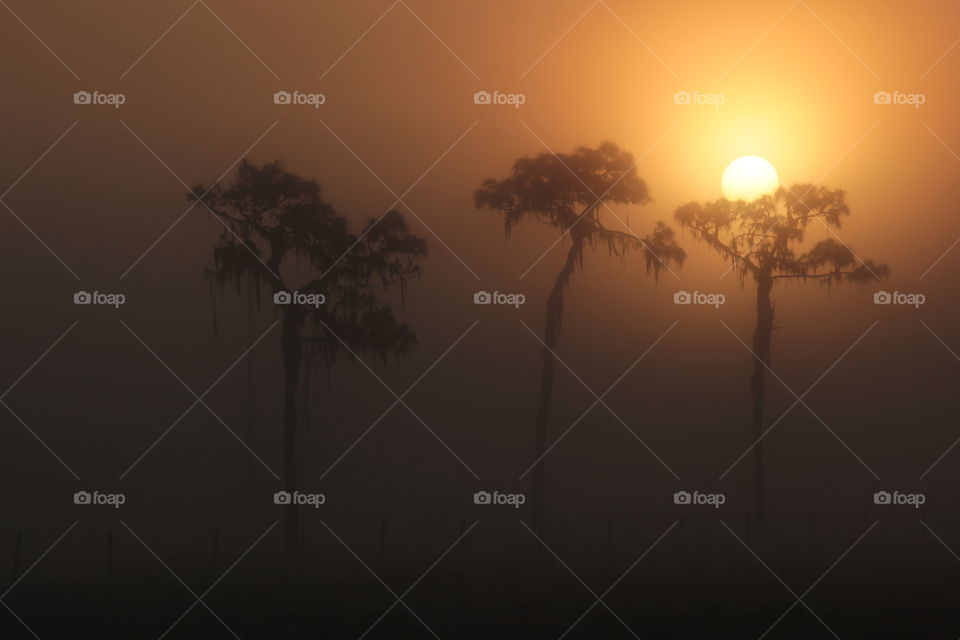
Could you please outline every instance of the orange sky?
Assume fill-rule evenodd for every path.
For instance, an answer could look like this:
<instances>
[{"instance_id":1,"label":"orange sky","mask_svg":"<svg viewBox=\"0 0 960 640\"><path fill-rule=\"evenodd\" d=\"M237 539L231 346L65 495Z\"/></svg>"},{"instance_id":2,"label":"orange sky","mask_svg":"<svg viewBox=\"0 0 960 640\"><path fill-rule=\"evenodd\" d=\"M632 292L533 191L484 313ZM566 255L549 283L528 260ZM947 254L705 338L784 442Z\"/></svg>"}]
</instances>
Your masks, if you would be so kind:
<instances>
[{"instance_id":1,"label":"orange sky","mask_svg":"<svg viewBox=\"0 0 960 640\"><path fill-rule=\"evenodd\" d=\"M216 15L190 0L149 3L52 0L42 9L29 0L6 0L58 59L9 13L0 10L0 43L15 55L0 56L3 153L0 189L17 184L3 199L79 275L83 288L137 290L126 313L178 370L195 365L198 385L215 378L244 343L245 307L230 296L221 301L221 327L235 342L212 342L207 284L200 279L220 227L198 211L170 227L186 210L183 185L215 179L259 139L249 157L258 162L282 157L291 171L320 180L332 204L356 221L380 214L419 180L403 199L414 230L429 239L431 254L403 312L423 338L417 354L386 375L412 381L478 316L469 294L478 289L526 292L522 320L540 330L544 300L562 257L554 230L526 224L506 243L498 215L473 209L472 193L484 178L506 176L516 157L613 140L642 158L637 167L655 198L649 206L616 209L641 234L685 202L719 197L722 169L738 155L759 154L774 163L784 183L816 181L847 190L853 215L837 233L860 255L891 264L894 277L883 287L928 294L924 317L954 345L960 344L953 279L960 265L960 245L920 279L960 236L960 90L960 5L941 2L710 1L476 0L449 2L370 0L355 2L205 0ZM742 291L723 263L688 235L680 236L689 257L684 269L654 284L635 255L622 262L599 251L588 254L569 291L562 354L599 392L679 316L671 295L678 289L724 292L729 302L718 315L743 337L753 329L752 291ZM918 397L934 389L951 402L956 381L934 370L911 348L919 343L938 368L955 364L906 309L874 307L871 287L836 290L791 285L777 287L776 367L799 393L877 317L883 321L872 344L888 346L846 363L848 376L875 375L877 387L845 389L866 406L880 395L888 414L906 401L885 392L916 381ZM689 454L689 433L736 450L744 433L723 434L711 424L710 406L678 406L691 376L746 411L749 356L710 314L686 314L667 350L658 350L619 392L622 405L646 411L639 399L666 399L652 419L677 412L677 431L658 431L655 444L682 461ZM515 394L520 413L506 417L473 396L437 419L463 411L518 445L515 462L526 459L527 426L539 364L539 345L518 326L517 315L486 315L480 338L461 347L465 364L442 381L456 387L464 378ZM8 311L22 316L22 331L0 337L4 350L34 348L62 331L63 307L78 282L12 217L0 208L0 232L7 241L0 269L32 278L0 278L3 299L37 299L37 307ZM566 375L557 404L558 423L572 421L590 398ZM128 101L121 109L77 107L70 96L80 89L124 93ZM125 354L127 338L90 323L81 363L100 356L99 338ZM277 90L322 92L328 100L321 108L277 106L271 98ZM523 107L474 105L473 94L480 90L524 93ZM922 107L873 104L879 90L925 95ZM674 104L680 90L724 95L723 106ZM874 442L868 420L848 417L857 445ZM492 447L479 427L454 436L478 448ZM929 462L930 451L910 441L909 466ZM861 474L837 445L838 473ZM892 444L912 426L906 419L885 432ZM18 183L19 177L75 122L74 128ZM67 371L56 384L69 391L80 376ZM909 352L913 369L884 368ZM493 355L483 339L512 346ZM770 405L792 401L778 386ZM931 428L929 450L944 448ZM375 391L377 382L353 371Z\"/></svg>"},{"instance_id":2,"label":"orange sky","mask_svg":"<svg viewBox=\"0 0 960 640\"><path fill-rule=\"evenodd\" d=\"M562 251L551 251L521 283L519 279L556 239L551 230L529 226L504 246L499 219L472 207L471 194L483 178L505 175L515 157L612 139L642 157L637 169L651 187L654 203L620 213L641 234L685 201L718 197L721 170L738 155L757 154L771 160L785 182L816 180L848 190L853 215L838 234L860 254L892 264L895 287L917 287L918 279L960 234L956 211L960 170L956 83L960 48L951 50L960 20L960 8L906 3L657 2L466 2L447 7L412 0L409 10L386 1L355 3L209 3L219 16L186 2L134 7L122 2L62 3L60 12L39 11L26 2L11 5L78 77L79 81L10 14L0 16L3 34L19 54L4 59L7 152L0 176L9 185L76 119L80 123L5 200L84 277L113 281L183 212L182 186L124 127L121 120L188 184L216 177L277 122L250 154L255 161L283 157L292 170L320 179L334 204L355 218L379 215L449 148L449 152L404 199L428 226L417 225L434 247L428 272L434 290L471 285L520 288L535 296L548 286ZM657 294L633 260L626 270L598 255L582 277L627 277L618 287L662 296L677 287L710 289L726 266L687 238L688 266ZM174 230L130 276L146 278L169 257L186 280L206 259L213 223L195 215ZM124 92L128 102L120 109L78 109L69 98L79 88ZM321 109L277 107L271 97L277 89L323 92L328 101ZM475 90L522 92L527 98L522 108L473 105ZM923 107L873 104L876 90L925 94ZM676 105L672 98L677 90L723 94L724 105ZM945 287L960 252L950 254L922 281L925 288ZM24 259L37 268L60 269L28 236L23 236ZM97 24L124 24L92 41Z\"/></svg>"}]
</instances>

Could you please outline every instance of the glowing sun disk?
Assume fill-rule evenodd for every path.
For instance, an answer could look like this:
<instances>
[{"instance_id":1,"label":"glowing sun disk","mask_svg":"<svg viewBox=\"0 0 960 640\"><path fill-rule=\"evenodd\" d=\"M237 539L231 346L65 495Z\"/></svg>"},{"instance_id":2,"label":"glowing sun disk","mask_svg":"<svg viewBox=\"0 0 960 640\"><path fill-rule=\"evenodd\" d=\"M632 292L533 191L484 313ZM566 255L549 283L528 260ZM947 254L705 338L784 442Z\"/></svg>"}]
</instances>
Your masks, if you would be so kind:
<instances>
[{"instance_id":1,"label":"glowing sun disk","mask_svg":"<svg viewBox=\"0 0 960 640\"><path fill-rule=\"evenodd\" d=\"M779 187L779 177L775 168L766 160L758 156L744 156L735 160L728 165L723 174L721 182L722 191L727 199L753 201L763 195L771 193Z\"/></svg>"}]
</instances>

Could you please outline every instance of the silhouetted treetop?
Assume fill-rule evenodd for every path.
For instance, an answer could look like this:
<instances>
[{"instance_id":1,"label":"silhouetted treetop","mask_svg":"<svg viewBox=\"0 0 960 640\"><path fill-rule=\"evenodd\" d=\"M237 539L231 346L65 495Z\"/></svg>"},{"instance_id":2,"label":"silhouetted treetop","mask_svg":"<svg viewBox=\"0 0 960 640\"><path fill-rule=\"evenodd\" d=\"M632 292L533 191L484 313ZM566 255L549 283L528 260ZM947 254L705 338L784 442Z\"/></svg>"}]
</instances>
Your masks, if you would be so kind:
<instances>
[{"instance_id":1,"label":"silhouetted treetop","mask_svg":"<svg viewBox=\"0 0 960 640\"><path fill-rule=\"evenodd\" d=\"M536 426L534 487L532 500L534 528L542 534L544 525L544 466L541 461L546 454L549 413L553 391L555 350L559 343L565 300L565 293L577 268L582 266L587 247L605 244L609 253L622 256L629 251L643 252L647 272L652 271L656 278L669 262L681 264L687 255L676 242L674 232L663 222L657 222L652 233L643 238L637 235L621 220L617 219L618 228L612 229L604 224L603 210L608 208L608 203L644 205L650 198L646 183L637 174L634 156L611 142L603 142L596 148L580 147L570 154L543 153L532 158L526 157L515 161L511 175L500 180L490 179L483 182L474 197L476 208L489 208L503 216L507 237L515 225L526 218L548 224L569 237L570 245L547 300L543 342L543 360Z\"/></svg>"},{"instance_id":2,"label":"silhouetted treetop","mask_svg":"<svg viewBox=\"0 0 960 640\"><path fill-rule=\"evenodd\" d=\"M259 166L243 160L228 185L196 186L188 198L199 201L226 225L214 250L214 266L206 269L205 276L220 287L232 284L239 288L252 279L259 286L266 283L274 294L283 290L324 295L326 302L318 307L295 305L283 308L295 324L297 339L303 342L308 355L321 355L328 363L343 345L324 329L324 324L354 349L380 355L405 352L416 340L407 326L396 321L389 305L379 300L376 290L399 284L402 296L408 279L420 275L419 260L427 254L426 241L411 233L401 212L391 211L379 218L370 218L357 235L350 232L348 220L323 199L320 184L287 171L279 160ZM294 273L304 282L296 287L288 280ZM300 335L306 324L313 328L309 335Z\"/></svg>"},{"instance_id":3,"label":"silhouetted treetop","mask_svg":"<svg viewBox=\"0 0 960 640\"><path fill-rule=\"evenodd\" d=\"M644 252L646 266L656 274L671 261L681 265L686 255L676 242L673 231L664 223L658 223L653 234L643 237L637 235L624 225L620 228L612 228L604 223L603 209L612 203L644 205L651 200L647 186L637 173L635 157L612 142L603 142L597 148L581 147L568 154L543 153L534 157L519 158L514 164L512 174L505 179L486 179L473 197L476 207L493 209L503 215L507 235L522 220L531 219L546 223L570 235L575 244L605 244L610 253L621 255L633 249Z\"/></svg>"},{"instance_id":4,"label":"silhouetted treetop","mask_svg":"<svg viewBox=\"0 0 960 640\"><path fill-rule=\"evenodd\" d=\"M828 228L840 228L843 218L850 214L844 191L806 184L795 184L790 187L781 187L774 193L749 202L722 199L704 203L690 203L680 207L674 216L682 226L693 231L696 238L707 243L722 256L732 262L739 275L767 273L773 278L811 278L827 282L864 282L889 276L889 266L866 260L861 262L847 246L835 239L820 240L804 253L797 248L803 242L808 226L817 219Z\"/></svg>"},{"instance_id":5,"label":"silhouetted treetop","mask_svg":"<svg viewBox=\"0 0 960 640\"><path fill-rule=\"evenodd\" d=\"M614 143L604 142L596 149L580 147L571 154L544 153L532 158L520 158L514 164L512 176L501 180L487 179L475 195L476 207L489 207L503 212L508 229L527 215L566 229L576 223L580 214L579 207L595 207L602 201L621 203L644 204L650 200L647 186L634 169L635 162L632 154L622 150Z\"/></svg>"}]
</instances>

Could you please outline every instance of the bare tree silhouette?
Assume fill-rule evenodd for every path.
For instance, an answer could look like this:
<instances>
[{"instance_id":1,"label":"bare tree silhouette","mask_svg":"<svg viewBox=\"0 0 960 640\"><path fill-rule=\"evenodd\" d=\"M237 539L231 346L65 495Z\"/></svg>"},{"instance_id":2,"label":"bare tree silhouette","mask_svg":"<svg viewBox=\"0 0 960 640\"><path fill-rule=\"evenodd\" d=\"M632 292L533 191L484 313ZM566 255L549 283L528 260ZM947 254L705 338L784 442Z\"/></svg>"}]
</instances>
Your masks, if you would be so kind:
<instances>
[{"instance_id":1,"label":"bare tree silhouette","mask_svg":"<svg viewBox=\"0 0 960 640\"><path fill-rule=\"evenodd\" d=\"M774 284L780 280L815 281L828 286L842 282L861 283L888 277L889 266L860 260L848 246L832 238L818 241L807 252L799 253L809 224L819 219L827 229L840 227L843 217L850 215L844 191L807 184L794 184L751 202L720 200L704 203L688 203L677 210L675 216L683 228L691 230L696 239L703 241L730 263L742 284L749 276L756 285L756 324L753 336L754 367L751 380L754 490L754 509L759 525L763 517L763 472L761 439L763 432L766 372L771 362L771 349L775 305L771 297Z\"/></svg>"},{"instance_id":2,"label":"bare tree silhouette","mask_svg":"<svg viewBox=\"0 0 960 640\"><path fill-rule=\"evenodd\" d=\"M274 295L292 291L325 296L320 306L292 303L275 306L280 315L284 389L282 429L283 489L292 492L297 488L297 436L298 414L297 392L302 368L321 365L331 367L346 342L351 353L368 353L380 360L407 352L417 341L409 327L397 321L389 305L381 301L377 293L398 284L402 294L409 278L420 275L418 260L427 254L425 240L410 233L401 212L391 211L378 219L369 219L357 236L348 231L348 221L323 199L320 184L286 171L278 160L259 167L245 160L239 166L229 186L197 186L187 198L199 201L225 224L213 254L213 266L205 269L205 278L222 288L232 284L239 296L245 290L259 302L264 286ZM290 505L285 512L285 547L288 558L297 555L299 520L296 506ZM305 283L294 287L294 280Z\"/></svg>"},{"instance_id":3,"label":"bare tree silhouette","mask_svg":"<svg viewBox=\"0 0 960 640\"><path fill-rule=\"evenodd\" d=\"M532 158L521 158L514 163L512 175L501 180L487 179L475 194L476 208L487 207L503 214L507 238L515 225L527 218L545 223L570 236L571 245L547 301L541 383L536 424L534 486L532 504L536 530L543 533L544 464L541 460L546 450L549 410L553 386L554 352L559 342L564 302L564 293L577 267L582 267L585 249L600 244L611 254L621 256L630 251L638 251L644 255L647 270L657 276L668 263L682 264L686 254L675 242L673 229L659 221L652 234L642 238L628 230L620 231L605 226L603 212L611 203L644 205L650 200L646 183L637 175L635 158L612 142L604 142L595 148L581 147L570 154L545 153Z\"/></svg>"}]
</instances>

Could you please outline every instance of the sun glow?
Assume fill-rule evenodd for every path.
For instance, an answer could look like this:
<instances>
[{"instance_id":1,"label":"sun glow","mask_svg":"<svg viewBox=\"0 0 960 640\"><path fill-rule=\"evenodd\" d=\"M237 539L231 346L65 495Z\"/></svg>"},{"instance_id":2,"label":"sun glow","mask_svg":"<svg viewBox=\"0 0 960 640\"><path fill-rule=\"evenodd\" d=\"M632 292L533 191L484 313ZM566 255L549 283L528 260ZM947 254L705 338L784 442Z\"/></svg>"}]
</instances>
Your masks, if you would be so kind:
<instances>
[{"instance_id":1,"label":"sun glow","mask_svg":"<svg viewBox=\"0 0 960 640\"><path fill-rule=\"evenodd\" d=\"M744 156L735 160L728 165L723 174L721 182L722 190L726 198L732 200L754 200L763 195L771 193L776 190L779 185L779 177L775 168L766 160L758 156Z\"/></svg>"}]
</instances>

